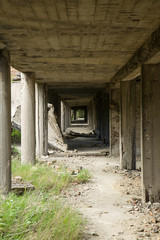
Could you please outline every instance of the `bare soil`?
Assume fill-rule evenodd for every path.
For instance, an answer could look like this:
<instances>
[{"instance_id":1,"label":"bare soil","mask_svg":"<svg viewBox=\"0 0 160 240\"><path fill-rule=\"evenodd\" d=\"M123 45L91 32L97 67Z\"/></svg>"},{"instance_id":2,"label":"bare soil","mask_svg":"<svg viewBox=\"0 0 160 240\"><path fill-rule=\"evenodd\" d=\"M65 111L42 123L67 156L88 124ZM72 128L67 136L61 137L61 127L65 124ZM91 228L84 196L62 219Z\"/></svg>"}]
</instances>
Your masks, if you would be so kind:
<instances>
[{"instance_id":1,"label":"bare soil","mask_svg":"<svg viewBox=\"0 0 160 240\"><path fill-rule=\"evenodd\" d=\"M138 240L145 239L160 240L160 204L156 204L154 205L150 203L146 204L142 204L141 199L141 173L138 171L123 171L119 170L119 160L104 156L94 157L73 156L75 157L65 157L61 158L49 157L48 161L54 160L56 166L63 164L72 170L83 168L88 169L92 175L91 180L85 184L74 184L69 191L64 191L61 196L74 207L79 209L79 210L87 220L87 225L85 232L84 240L129 240Z\"/></svg>"}]
</instances>

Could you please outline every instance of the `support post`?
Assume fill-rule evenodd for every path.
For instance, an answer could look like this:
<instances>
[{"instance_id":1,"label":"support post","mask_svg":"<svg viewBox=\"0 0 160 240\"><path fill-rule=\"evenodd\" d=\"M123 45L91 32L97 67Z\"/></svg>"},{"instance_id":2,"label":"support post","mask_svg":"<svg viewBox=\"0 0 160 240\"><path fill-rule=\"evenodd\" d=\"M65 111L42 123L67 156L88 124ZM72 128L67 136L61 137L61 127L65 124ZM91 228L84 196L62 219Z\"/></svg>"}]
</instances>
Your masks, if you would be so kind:
<instances>
[{"instance_id":1,"label":"support post","mask_svg":"<svg viewBox=\"0 0 160 240\"><path fill-rule=\"evenodd\" d=\"M105 94L104 95L102 100L103 102L103 111L102 115L103 121L103 139L105 144L109 145L109 94L107 93Z\"/></svg>"},{"instance_id":2,"label":"support post","mask_svg":"<svg viewBox=\"0 0 160 240\"><path fill-rule=\"evenodd\" d=\"M0 189L1 193L7 193L10 191L11 187L11 89L10 72L9 59L9 55L7 51L0 51Z\"/></svg>"},{"instance_id":3,"label":"support post","mask_svg":"<svg viewBox=\"0 0 160 240\"><path fill-rule=\"evenodd\" d=\"M65 109L63 101L61 101L61 131L64 132L65 132L65 110L64 107Z\"/></svg>"},{"instance_id":4,"label":"support post","mask_svg":"<svg viewBox=\"0 0 160 240\"><path fill-rule=\"evenodd\" d=\"M22 164L35 164L35 87L34 74L32 73L22 73L21 77L22 85L22 91L21 110L21 160Z\"/></svg>"},{"instance_id":5,"label":"support post","mask_svg":"<svg viewBox=\"0 0 160 240\"><path fill-rule=\"evenodd\" d=\"M120 163L121 169L135 169L136 167L136 147L135 143L136 133L136 80L130 80L132 81L121 82L121 111L120 116L121 114L120 134Z\"/></svg>"},{"instance_id":6,"label":"support post","mask_svg":"<svg viewBox=\"0 0 160 240\"><path fill-rule=\"evenodd\" d=\"M36 154L40 156L49 154L48 153L48 119L47 102L47 84L40 84L36 83Z\"/></svg>"},{"instance_id":7,"label":"support post","mask_svg":"<svg viewBox=\"0 0 160 240\"><path fill-rule=\"evenodd\" d=\"M150 201L153 202L160 202L160 143L160 126L159 128L160 120L160 113L159 109L160 103L160 64L155 65L143 65L142 68L142 106L141 110L142 122L142 135L141 139L142 153L142 170L143 192L143 200L146 202Z\"/></svg>"},{"instance_id":8,"label":"support post","mask_svg":"<svg viewBox=\"0 0 160 240\"><path fill-rule=\"evenodd\" d=\"M119 112L120 100L120 88L114 88L116 89L110 88L110 99L109 103L110 115L110 150L111 156L118 157L119 155L119 120L120 116Z\"/></svg>"}]
</instances>

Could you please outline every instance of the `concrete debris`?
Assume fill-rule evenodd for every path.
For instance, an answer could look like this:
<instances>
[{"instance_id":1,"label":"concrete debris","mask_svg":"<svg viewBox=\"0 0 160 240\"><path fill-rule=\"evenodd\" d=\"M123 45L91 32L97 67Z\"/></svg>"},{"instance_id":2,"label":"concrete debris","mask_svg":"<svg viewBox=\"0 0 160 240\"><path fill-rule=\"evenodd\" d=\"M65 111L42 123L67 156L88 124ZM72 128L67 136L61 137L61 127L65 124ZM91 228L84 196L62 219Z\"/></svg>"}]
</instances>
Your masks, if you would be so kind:
<instances>
[{"instance_id":1,"label":"concrete debris","mask_svg":"<svg viewBox=\"0 0 160 240\"><path fill-rule=\"evenodd\" d=\"M95 136L95 132L93 131L90 132L86 134L87 133L83 133L75 132L71 130L67 132L66 137L66 138L70 138L70 136L79 137L91 137Z\"/></svg>"},{"instance_id":2,"label":"concrete debris","mask_svg":"<svg viewBox=\"0 0 160 240\"><path fill-rule=\"evenodd\" d=\"M41 159L47 159L49 156L48 155L44 156L42 154Z\"/></svg>"},{"instance_id":3,"label":"concrete debris","mask_svg":"<svg viewBox=\"0 0 160 240\"><path fill-rule=\"evenodd\" d=\"M57 149L59 149L63 151L66 151L68 147L66 143L65 139L61 131L57 121L56 117L54 113L54 108L52 104L49 104L50 111L49 109L48 114L48 141L50 148Z\"/></svg>"},{"instance_id":4,"label":"concrete debris","mask_svg":"<svg viewBox=\"0 0 160 240\"><path fill-rule=\"evenodd\" d=\"M17 176L13 178L12 181L11 191L19 195L21 195L26 191L30 191L35 189L33 185L29 183L23 183L23 178L21 176Z\"/></svg>"}]
</instances>

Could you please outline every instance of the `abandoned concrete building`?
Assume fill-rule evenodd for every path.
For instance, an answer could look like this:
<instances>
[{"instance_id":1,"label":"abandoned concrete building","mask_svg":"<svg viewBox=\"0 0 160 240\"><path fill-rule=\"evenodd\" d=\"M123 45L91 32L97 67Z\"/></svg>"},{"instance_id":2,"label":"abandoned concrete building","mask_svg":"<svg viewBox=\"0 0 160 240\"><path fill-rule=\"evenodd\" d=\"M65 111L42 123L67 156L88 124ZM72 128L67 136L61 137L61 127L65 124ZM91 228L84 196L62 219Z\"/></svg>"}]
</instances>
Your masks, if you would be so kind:
<instances>
[{"instance_id":1,"label":"abandoned concrete building","mask_svg":"<svg viewBox=\"0 0 160 240\"><path fill-rule=\"evenodd\" d=\"M103 141L112 156L119 156L121 169L136 169L136 159L141 158L143 201L160 201L160 108L160 12L160 1L148 0L111 0L82 0L78 1L70 0L53 1L49 0L43 1L39 0L27 1L15 0L1 0L0 5L0 187L2 191L9 192L11 188L11 91L10 66L21 72L21 81L22 87L21 92L16 90L21 97L21 162L34 164L36 154L45 156L48 152L48 135L52 133L48 128L49 114L48 104L53 105L57 119L57 123L63 134L70 125L88 126L95 135ZM81 117L77 114L81 112Z\"/></svg>"}]
</instances>

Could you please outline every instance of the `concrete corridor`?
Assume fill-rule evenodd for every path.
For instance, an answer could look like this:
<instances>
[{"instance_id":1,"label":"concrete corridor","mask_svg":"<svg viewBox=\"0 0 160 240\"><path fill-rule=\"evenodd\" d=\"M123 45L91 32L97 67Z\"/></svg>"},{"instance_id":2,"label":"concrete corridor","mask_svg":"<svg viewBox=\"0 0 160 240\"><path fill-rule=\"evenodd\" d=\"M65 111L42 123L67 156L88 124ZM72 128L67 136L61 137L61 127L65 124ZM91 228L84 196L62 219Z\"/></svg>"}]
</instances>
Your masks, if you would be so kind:
<instances>
[{"instance_id":1,"label":"concrete corridor","mask_svg":"<svg viewBox=\"0 0 160 240\"><path fill-rule=\"evenodd\" d=\"M142 179L141 190L143 202L160 202L160 130L159 126L160 118L160 13L160 1L150 0L88 0L72 1L66 0L54 1L44 1L0 0L0 7L0 192L7 194L11 189L11 126L17 120L21 128L21 164L35 164L36 157L47 156L49 146L57 148L65 154L67 150L67 134L71 136L68 140L69 149L96 155L97 151L105 155L109 152L111 159L119 156L119 165L122 170L135 170L139 163L142 170ZM15 120L15 116L11 116L11 108L14 94L19 96L20 102L17 110L21 116ZM72 132L77 128L90 130L90 138L82 138ZM14 79L12 75L11 67L18 70L18 78ZM19 83L21 85L12 91L11 85Z\"/></svg>"}]
</instances>

